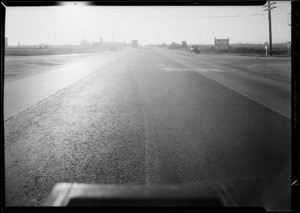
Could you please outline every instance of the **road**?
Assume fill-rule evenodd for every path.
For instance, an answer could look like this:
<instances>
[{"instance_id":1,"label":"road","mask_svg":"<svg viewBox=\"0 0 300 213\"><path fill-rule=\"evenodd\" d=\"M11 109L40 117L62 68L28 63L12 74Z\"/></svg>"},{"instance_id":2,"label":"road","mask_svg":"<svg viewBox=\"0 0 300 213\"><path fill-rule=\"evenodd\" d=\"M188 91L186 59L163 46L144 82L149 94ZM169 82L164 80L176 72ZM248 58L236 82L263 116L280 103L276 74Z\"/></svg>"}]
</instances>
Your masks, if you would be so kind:
<instances>
[{"instance_id":1,"label":"road","mask_svg":"<svg viewBox=\"0 0 300 213\"><path fill-rule=\"evenodd\" d=\"M85 72L81 66L75 73L84 73L74 80L63 84L29 85L39 98L8 116L5 122L5 149L6 201L9 206L33 206L40 205L55 183L65 182L150 185L173 184L199 184L204 183L223 184L238 195L237 200L244 206L262 206L269 210L290 209L291 129L289 114L290 102L290 84L280 80L232 67L230 63L221 63L221 59L228 60L225 56L190 55L174 51L159 49L142 48L128 50L111 58L104 66L100 55L93 58L92 68ZM69 80L68 76L73 76L72 72L61 70L57 75ZM45 80L45 76L54 76L45 72L44 76L35 75L30 78ZM24 82L29 81L29 77L18 80ZM17 98L14 105L19 105ZM42 87L48 88L46 93ZM11 107L6 104L5 109Z\"/></svg>"}]
</instances>

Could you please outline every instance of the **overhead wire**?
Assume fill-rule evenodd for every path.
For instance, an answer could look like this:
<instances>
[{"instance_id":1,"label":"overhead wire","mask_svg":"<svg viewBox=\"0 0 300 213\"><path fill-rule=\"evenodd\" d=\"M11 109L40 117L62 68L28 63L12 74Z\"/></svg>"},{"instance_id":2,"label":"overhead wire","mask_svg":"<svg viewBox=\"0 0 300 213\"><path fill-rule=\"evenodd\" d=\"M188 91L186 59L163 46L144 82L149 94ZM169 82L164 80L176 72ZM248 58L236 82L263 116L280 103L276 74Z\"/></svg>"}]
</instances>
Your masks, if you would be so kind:
<instances>
[{"instance_id":1,"label":"overhead wire","mask_svg":"<svg viewBox=\"0 0 300 213\"><path fill-rule=\"evenodd\" d=\"M243 17L245 20L244 16L245 17L244 15L230 15L226 16L184 16L162 17L155 17L151 16L147 17L143 16L135 16L137 17L131 16L128 17L124 16L96 16L99 18L113 18L130 19L199 19L204 18L202 19L209 18L232 18ZM268 14L250 14L246 17L253 16L266 15ZM28 15L27 13L26 15L19 14L13 16L35 16L31 14Z\"/></svg>"}]
</instances>

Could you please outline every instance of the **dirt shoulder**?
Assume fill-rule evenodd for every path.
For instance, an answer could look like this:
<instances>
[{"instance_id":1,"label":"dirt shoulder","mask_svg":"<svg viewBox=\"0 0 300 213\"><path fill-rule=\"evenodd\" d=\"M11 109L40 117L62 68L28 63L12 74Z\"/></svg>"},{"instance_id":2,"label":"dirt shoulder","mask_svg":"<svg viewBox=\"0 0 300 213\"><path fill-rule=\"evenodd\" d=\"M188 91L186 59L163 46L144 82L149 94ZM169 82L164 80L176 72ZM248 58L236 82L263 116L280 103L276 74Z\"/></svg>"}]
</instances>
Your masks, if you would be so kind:
<instances>
[{"instance_id":1,"label":"dirt shoulder","mask_svg":"<svg viewBox=\"0 0 300 213\"><path fill-rule=\"evenodd\" d=\"M95 53L82 53L80 54L72 54L50 55L46 55L24 56L5 56L5 70L4 68L5 74L5 83L10 82L15 80L33 75L52 70L53 69L59 68L63 66L94 54Z\"/></svg>"}]
</instances>

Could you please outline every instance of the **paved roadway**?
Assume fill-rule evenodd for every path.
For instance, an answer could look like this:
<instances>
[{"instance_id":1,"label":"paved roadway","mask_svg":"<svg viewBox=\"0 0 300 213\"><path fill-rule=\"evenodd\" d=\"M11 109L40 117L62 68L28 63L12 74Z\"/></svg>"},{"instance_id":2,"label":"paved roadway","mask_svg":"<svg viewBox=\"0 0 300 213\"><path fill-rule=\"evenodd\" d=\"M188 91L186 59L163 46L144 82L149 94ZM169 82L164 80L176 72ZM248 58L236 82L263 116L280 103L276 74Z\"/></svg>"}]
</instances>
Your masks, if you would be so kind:
<instances>
[{"instance_id":1,"label":"paved roadway","mask_svg":"<svg viewBox=\"0 0 300 213\"><path fill-rule=\"evenodd\" d=\"M43 93L40 101L32 101L33 106L27 107L5 121L5 135L6 197L8 205L39 205L56 182L64 182L126 184L148 185L157 184L196 184L207 183L224 184L233 192L238 194L237 199L245 206L262 206L268 209L286 209L290 207L290 151L291 129L288 109L290 93L289 84L273 79L252 74L247 76L247 71L230 69L229 65L219 63L214 56L191 56L166 50L142 48L129 50L118 55L103 67L100 55L93 59L93 69L75 81L62 85L56 93ZM70 72L61 72L64 78L74 75ZM57 84L53 84L53 88L57 90ZM270 101L265 101L266 97L270 97ZM23 82L29 79L24 77Z\"/></svg>"}]
</instances>

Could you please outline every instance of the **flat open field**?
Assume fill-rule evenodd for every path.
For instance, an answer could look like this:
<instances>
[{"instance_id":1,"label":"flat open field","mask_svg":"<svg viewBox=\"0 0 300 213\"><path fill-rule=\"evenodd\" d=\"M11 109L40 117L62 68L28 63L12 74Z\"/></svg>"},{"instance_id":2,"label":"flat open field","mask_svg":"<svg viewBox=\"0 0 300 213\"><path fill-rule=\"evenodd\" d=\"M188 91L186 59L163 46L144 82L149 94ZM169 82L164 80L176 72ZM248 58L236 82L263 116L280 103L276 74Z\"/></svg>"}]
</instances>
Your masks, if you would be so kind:
<instances>
[{"instance_id":1,"label":"flat open field","mask_svg":"<svg viewBox=\"0 0 300 213\"><path fill-rule=\"evenodd\" d=\"M252 55L265 56L265 51L264 47L232 47L228 49L203 49L202 52L210 54L227 54L246 55ZM289 51L287 48L288 47L274 47L272 51L272 54L275 56L285 56L287 57L290 52Z\"/></svg>"},{"instance_id":2,"label":"flat open field","mask_svg":"<svg viewBox=\"0 0 300 213\"><path fill-rule=\"evenodd\" d=\"M21 48L9 48L5 49L5 82L8 82L39 73L55 69L73 62L82 58L90 56L94 54L109 51L114 49L100 48L78 48L80 47L72 48L32 48L34 47L26 48ZM119 47L115 46L117 48L113 50L119 50L121 49L120 45Z\"/></svg>"},{"instance_id":3,"label":"flat open field","mask_svg":"<svg viewBox=\"0 0 300 213\"><path fill-rule=\"evenodd\" d=\"M69 54L84 53L101 52L106 50L103 48L82 48L78 47L60 48L41 48L27 47L15 48L17 47L13 47L5 49L5 55L8 56L23 56L42 55L52 55Z\"/></svg>"},{"instance_id":4,"label":"flat open field","mask_svg":"<svg viewBox=\"0 0 300 213\"><path fill-rule=\"evenodd\" d=\"M45 54L37 55L39 51L46 51L46 49L34 49L32 50L28 49L23 52L19 50L19 52L14 52L14 55L5 54L5 82L9 82L15 80L28 76L55 69L84 57L92 55L94 53L59 54L63 52L57 51L55 55ZM287 80L291 79L291 57L267 57L245 56L238 56L230 55L224 56L215 55L216 60L220 61L225 65L229 65L234 68L240 68L246 71L253 72L259 74L277 78L281 78ZM176 51L182 52L183 51L177 50L173 50ZM27 55L23 54L26 53Z\"/></svg>"},{"instance_id":5,"label":"flat open field","mask_svg":"<svg viewBox=\"0 0 300 213\"><path fill-rule=\"evenodd\" d=\"M5 82L9 82L15 80L25 77L37 74L55 69L73 62L84 57L91 55L87 53L85 54L73 54L51 55L29 56L5 56Z\"/></svg>"}]
</instances>

